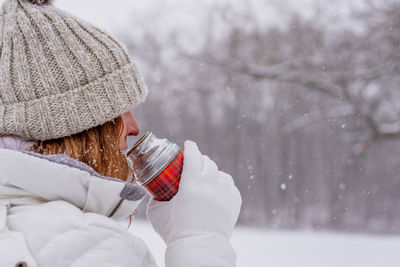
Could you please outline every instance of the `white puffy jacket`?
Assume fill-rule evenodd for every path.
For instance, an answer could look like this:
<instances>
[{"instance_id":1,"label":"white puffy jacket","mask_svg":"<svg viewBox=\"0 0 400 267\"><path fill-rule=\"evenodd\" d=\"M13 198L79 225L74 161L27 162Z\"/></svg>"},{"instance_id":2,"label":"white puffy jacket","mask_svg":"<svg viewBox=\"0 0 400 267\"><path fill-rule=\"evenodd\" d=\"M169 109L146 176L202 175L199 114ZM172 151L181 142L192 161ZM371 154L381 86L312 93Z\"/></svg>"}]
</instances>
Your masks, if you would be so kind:
<instances>
[{"instance_id":1,"label":"white puffy jacket","mask_svg":"<svg viewBox=\"0 0 400 267\"><path fill-rule=\"evenodd\" d=\"M107 266L155 267L156 263L151 253L146 245L141 239L130 234L123 225L115 221L126 217L132 213L142 200L145 194L143 189L135 185L125 183L119 180L100 176L86 165L63 155L44 156L32 153L0 149L0 267L24 266L59 267L68 266L72 267Z\"/></svg>"}]
</instances>

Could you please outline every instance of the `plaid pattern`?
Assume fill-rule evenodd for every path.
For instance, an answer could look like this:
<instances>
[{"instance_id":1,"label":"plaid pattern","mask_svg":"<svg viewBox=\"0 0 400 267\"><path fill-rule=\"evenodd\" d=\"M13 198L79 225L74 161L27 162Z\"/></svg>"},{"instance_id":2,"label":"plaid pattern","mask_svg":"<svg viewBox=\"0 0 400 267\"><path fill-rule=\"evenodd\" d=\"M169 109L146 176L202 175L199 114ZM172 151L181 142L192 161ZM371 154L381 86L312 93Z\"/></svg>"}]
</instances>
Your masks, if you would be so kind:
<instances>
[{"instance_id":1,"label":"plaid pattern","mask_svg":"<svg viewBox=\"0 0 400 267\"><path fill-rule=\"evenodd\" d=\"M145 187L149 193L153 196L155 200L162 201L167 201L171 199L177 193L179 188L179 184L183 167L183 153L181 150L176 157L161 173L148 184Z\"/></svg>"}]
</instances>

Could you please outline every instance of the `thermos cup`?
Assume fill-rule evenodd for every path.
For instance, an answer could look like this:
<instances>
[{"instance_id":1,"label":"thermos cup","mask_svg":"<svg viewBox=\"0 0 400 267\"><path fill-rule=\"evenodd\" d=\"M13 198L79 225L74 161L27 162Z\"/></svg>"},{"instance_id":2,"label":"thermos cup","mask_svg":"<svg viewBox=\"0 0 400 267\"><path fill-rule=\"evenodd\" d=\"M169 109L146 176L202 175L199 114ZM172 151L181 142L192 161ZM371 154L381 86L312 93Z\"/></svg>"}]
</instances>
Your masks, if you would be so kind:
<instances>
[{"instance_id":1,"label":"thermos cup","mask_svg":"<svg viewBox=\"0 0 400 267\"><path fill-rule=\"evenodd\" d=\"M146 132L146 134L137 141L127 152L127 160L138 184L144 187L155 200L162 201L169 201L178 192L183 166L183 153L179 146L165 139L160 139L150 132Z\"/></svg>"}]
</instances>

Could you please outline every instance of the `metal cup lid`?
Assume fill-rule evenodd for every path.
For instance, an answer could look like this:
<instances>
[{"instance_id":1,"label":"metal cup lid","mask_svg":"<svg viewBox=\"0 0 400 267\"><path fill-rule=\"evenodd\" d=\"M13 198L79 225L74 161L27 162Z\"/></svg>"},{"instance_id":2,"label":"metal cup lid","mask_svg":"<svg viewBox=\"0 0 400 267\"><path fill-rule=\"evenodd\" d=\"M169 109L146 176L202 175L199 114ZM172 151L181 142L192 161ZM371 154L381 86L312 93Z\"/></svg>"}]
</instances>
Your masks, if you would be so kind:
<instances>
[{"instance_id":1,"label":"metal cup lid","mask_svg":"<svg viewBox=\"0 0 400 267\"><path fill-rule=\"evenodd\" d=\"M150 132L146 132L144 136L139 139L127 153L128 164L130 165L131 171L135 174L138 184L143 185L147 184L163 170L179 152L180 148L175 144L170 142L166 139L160 139Z\"/></svg>"}]
</instances>

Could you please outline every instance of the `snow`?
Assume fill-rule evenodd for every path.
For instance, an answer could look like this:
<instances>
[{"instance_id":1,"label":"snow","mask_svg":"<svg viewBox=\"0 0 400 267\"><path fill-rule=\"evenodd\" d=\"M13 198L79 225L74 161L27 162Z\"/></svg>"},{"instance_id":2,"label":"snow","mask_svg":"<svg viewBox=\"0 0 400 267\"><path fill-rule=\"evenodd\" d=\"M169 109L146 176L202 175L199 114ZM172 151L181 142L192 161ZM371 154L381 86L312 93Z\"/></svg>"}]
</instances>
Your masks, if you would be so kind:
<instances>
[{"instance_id":1,"label":"snow","mask_svg":"<svg viewBox=\"0 0 400 267\"><path fill-rule=\"evenodd\" d=\"M273 231L241 227L237 227L232 239L232 243L238 255L237 267L340 267L399 267L399 262L398 249L400 246L400 236L380 236L353 234L344 234L324 232L303 232ZM142 238L147 244L154 255L159 266L164 266L164 252L166 247L162 240L154 231L149 223L145 221L135 220L129 230L134 234Z\"/></svg>"},{"instance_id":2,"label":"snow","mask_svg":"<svg viewBox=\"0 0 400 267\"><path fill-rule=\"evenodd\" d=\"M284 191L288 188L287 187L285 183L284 183L280 185L281 190Z\"/></svg>"}]
</instances>

